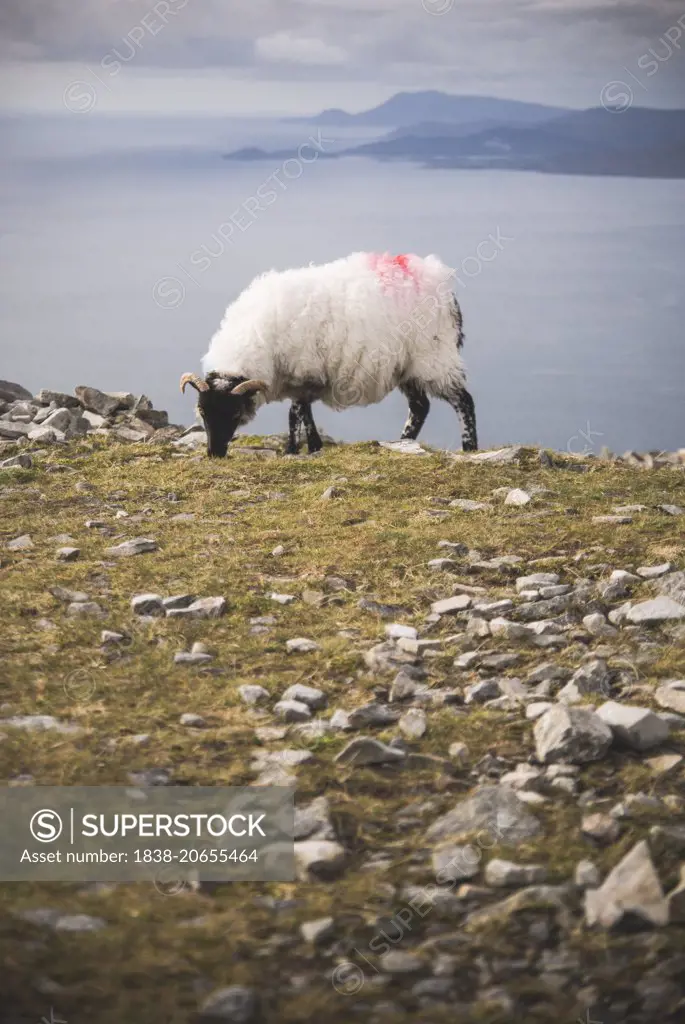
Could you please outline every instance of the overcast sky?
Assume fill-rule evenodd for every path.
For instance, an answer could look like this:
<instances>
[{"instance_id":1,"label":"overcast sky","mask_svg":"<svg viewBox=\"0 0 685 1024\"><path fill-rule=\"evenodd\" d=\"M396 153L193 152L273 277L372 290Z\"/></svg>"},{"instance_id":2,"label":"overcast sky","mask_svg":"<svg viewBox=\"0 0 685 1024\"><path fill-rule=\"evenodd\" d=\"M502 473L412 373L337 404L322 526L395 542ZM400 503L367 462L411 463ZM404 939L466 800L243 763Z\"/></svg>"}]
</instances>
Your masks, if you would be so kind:
<instances>
[{"instance_id":1,"label":"overcast sky","mask_svg":"<svg viewBox=\"0 0 685 1024\"><path fill-rule=\"evenodd\" d=\"M485 94L579 106L597 105L606 83L626 82L642 105L685 106L685 0L0 0L0 110L56 110L89 108L88 95L97 94L96 111L243 113L308 113L330 105L356 110L373 105L399 89L438 88L466 94Z\"/></svg>"}]
</instances>

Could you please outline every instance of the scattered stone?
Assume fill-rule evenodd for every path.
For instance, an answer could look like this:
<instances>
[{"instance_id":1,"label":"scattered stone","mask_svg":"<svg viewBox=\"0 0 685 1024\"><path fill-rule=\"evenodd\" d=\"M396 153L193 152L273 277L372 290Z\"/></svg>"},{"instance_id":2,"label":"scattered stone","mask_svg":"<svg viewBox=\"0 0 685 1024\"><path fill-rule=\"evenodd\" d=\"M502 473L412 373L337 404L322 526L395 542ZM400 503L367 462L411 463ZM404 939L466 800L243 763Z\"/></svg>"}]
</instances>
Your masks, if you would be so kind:
<instances>
[{"instance_id":1,"label":"scattered stone","mask_svg":"<svg viewBox=\"0 0 685 1024\"><path fill-rule=\"evenodd\" d=\"M657 579L669 573L673 568L672 563L668 562L652 566L645 566L637 568L636 572L638 576L644 579Z\"/></svg>"},{"instance_id":2,"label":"scattered stone","mask_svg":"<svg viewBox=\"0 0 685 1024\"><path fill-rule=\"evenodd\" d=\"M183 726L201 728L206 726L206 720L200 715L192 713L183 713L180 717L180 724Z\"/></svg>"},{"instance_id":3,"label":"scattered stone","mask_svg":"<svg viewBox=\"0 0 685 1024\"><path fill-rule=\"evenodd\" d=\"M633 624L653 624L671 620L678 620L685 619L685 606L666 596L660 596L653 599L633 605L627 612L627 621Z\"/></svg>"},{"instance_id":4,"label":"scattered stone","mask_svg":"<svg viewBox=\"0 0 685 1024\"><path fill-rule=\"evenodd\" d=\"M396 762L404 759L405 755L404 751L388 745L374 738L361 736L351 740L335 757L335 762L342 765L351 765L355 767Z\"/></svg>"},{"instance_id":5,"label":"scattered stone","mask_svg":"<svg viewBox=\"0 0 685 1024\"><path fill-rule=\"evenodd\" d=\"M406 609L393 605L384 604L369 598L361 598L356 606L362 610L375 614L384 619L394 618L397 615L406 613Z\"/></svg>"},{"instance_id":6,"label":"scattered stone","mask_svg":"<svg viewBox=\"0 0 685 1024\"><path fill-rule=\"evenodd\" d=\"M598 812L584 816L581 822L581 831L583 835L591 839L601 845L608 845L616 841L620 833L620 824L610 815Z\"/></svg>"},{"instance_id":7,"label":"scattered stone","mask_svg":"<svg viewBox=\"0 0 685 1024\"><path fill-rule=\"evenodd\" d=\"M72 616L91 616L100 617L105 615L104 611L98 603L93 601L80 601L70 603L67 608L67 615Z\"/></svg>"},{"instance_id":8,"label":"scattered stone","mask_svg":"<svg viewBox=\"0 0 685 1024\"><path fill-rule=\"evenodd\" d=\"M185 607L174 607L166 609L166 615L171 618L175 617L199 619L215 619L220 617L225 613L227 606L225 598L218 596L197 599Z\"/></svg>"},{"instance_id":9,"label":"scattered stone","mask_svg":"<svg viewBox=\"0 0 685 1024\"><path fill-rule=\"evenodd\" d=\"M418 635L417 628L397 623L388 623L385 628L385 634L390 639L396 640L403 638L416 639Z\"/></svg>"},{"instance_id":10,"label":"scattered stone","mask_svg":"<svg viewBox=\"0 0 685 1024\"><path fill-rule=\"evenodd\" d=\"M547 877L547 869L540 865L520 865L513 862L499 859L492 859L487 864L484 875L486 884L497 887L524 886L543 883Z\"/></svg>"},{"instance_id":11,"label":"scattered stone","mask_svg":"<svg viewBox=\"0 0 685 1024\"><path fill-rule=\"evenodd\" d=\"M632 517L628 515L614 515L609 514L605 515L597 515L592 517L592 522L600 524L606 524L623 525L632 523L633 521Z\"/></svg>"},{"instance_id":12,"label":"scattered stone","mask_svg":"<svg viewBox=\"0 0 685 1024\"><path fill-rule=\"evenodd\" d=\"M540 833L542 827L537 818L532 815L508 786L486 785L479 787L450 811L436 820L427 830L426 837L429 841L467 837L472 833L487 832L491 841L515 846Z\"/></svg>"},{"instance_id":13,"label":"scattered stone","mask_svg":"<svg viewBox=\"0 0 685 1024\"><path fill-rule=\"evenodd\" d=\"M581 889L597 888L600 884L601 880L601 876L598 868L592 861L585 859L578 862L575 869L574 876L574 882L577 887Z\"/></svg>"},{"instance_id":14,"label":"scattered stone","mask_svg":"<svg viewBox=\"0 0 685 1024\"><path fill-rule=\"evenodd\" d=\"M588 890L585 895L585 911L586 921L589 926L597 925L606 929L637 922L642 925L662 926L668 923L669 907L663 893L659 879L651 859L647 842L643 840L638 842L610 873L599 888Z\"/></svg>"},{"instance_id":15,"label":"scattered stone","mask_svg":"<svg viewBox=\"0 0 685 1024\"><path fill-rule=\"evenodd\" d=\"M307 882L330 879L340 874L344 866L346 857L345 850L338 842L322 839L309 839L302 841L296 841L294 845L295 860L297 877L300 881Z\"/></svg>"},{"instance_id":16,"label":"scattered stone","mask_svg":"<svg viewBox=\"0 0 685 1024\"><path fill-rule=\"evenodd\" d=\"M145 553L153 552L157 550L157 544L153 539L140 537L131 539L114 546L105 549L105 554L115 557L128 557Z\"/></svg>"},{"instance_id":17,"label":"scattered stone","mask_svg":"<svg viewBox=\"0 0 685 1024\"><path fill-rule=\"evenodd\" d=\"M671 680L659 686L655 692L655 698L658 704L662 707L681 714L685 714L685 680Z\"/></svg>"},{"instance_id":18,"label":"scattered stone","mask_svg":"<svg viewBox=\"0 0 685 1024\"><path fill-rule=\"evenodd\" d=\"M455 614L470 607L473 599L469 596L464 594L460 594L452 597L436 601L431 606L431 611L436 614L440 615Z\"/></svg>"},{"instance_id":19,"label":"scattered stone","mask_svg":"<svg viewBox=\"0 0 685 1024\"><path fill-rule=\"evenodd\" d=\"M552 586L559 583L559 578L558 574L541 572L530 575L517 578L515 585L518 593L532 589L536 589L542 586Z\"/></svg>"},{"instance_id":20,"label":"scattered stone","mask_svg":"<svg viewBox=\"0 0 685 1024\"><path fill-rule=\"evenodd\" d=\"M29 535L22 535L7 542L6 546L8 550L17 551L29 550L34 547L34 543Z\"/></svg>"},{"instance_id":21,"label":"scattered stone","mask_svg":"<svg viewBox=\"0 0 685 1024\"><path fill-rule=\"evenodd\" d=\"M286 605L290 604L296 600L296 597L293 595L285 594L281 594L273 592L269 596L270 600L271 600L282 605Z\"/></svg>"},{"instance_id":22,"label":"scattered stone","mask_svg":"<svg viewBox=\"0 0 685 1024\"><path fill-rule=\"evenodd\" d=\"M295 700L280 700L274 707L274 713L285 722L291 723L308 721L313 716L309 706L301 701Z\"/></svg>"},{"instance_id":23,"label":"scattered stone","mask_svg":"<svg viewBox=\"0 0 685 1024\"><path fill-rule=\"evenodd\" d=\"M569 704L580 702L585 696L601 694L608 695L610 691L610 674L606 664L602 659L592 659L584 664L575 672L570 680L558 693L558 701Z\"/></svg>"},{"instance_id":24,"label":"scattered stone","mask_svg":"<svg viewBox=\"0 0 685 1024\"><path fill-rule=\"evenodd\" d=\"M68 562L72 562L78 559L80 555L80 549L73 547L62 547L56 551L56 557L58 561Z\"/></svg>"},{"instance_id":25,"label":"scattered stone","mask_svg":"<svg viewBox=\"0 0 685 1024\"><path fill-rule=\"evenodd\" d=\"M74 933L83 932L93 932L101 930L106 927L106 922L100 918L84 914L75 914L73 915L60 915L57 919L54 925L54 930L60 932L70 932Z\"/></svg>"},{"instance_id":26,"label":"scattered stone","mask_svg":"<svg viewBox=\"0 0 685 1024\"><path fill-rule=\"evenodd\" d=\"M516 488L515 489L509 490L504 500L504 505L513 505L522 506L527 504L532 500L532 496L526 491L522 489Z\"/></svg>"},{"instance_id":27,"label":"scattered stone","mask_svg":"<svg viewBox=\"0 0 685 1024\"><path fill-rule=\"evenodd\" d=\"M464 511L474 512L488 509L492 506L486 503L480 502L470 499L458 498L449 502L449 507L456 508Z\"/></svg>"},{"instance_id":28,"label":"scattered stone","mask_svg":"<svg viewBox=\"0 0 685 1024\"><path fill-rule=\"evenodd\" d=\"M288 653L307 653L321 650L321 646L311 639L299 637L301 638L294 638L286 641L286 649Z\"/></svg>"},{"instance_id":29,"label":"scattered stone","mask_svg":"<svg viewBox=\"0 0 685 1024\"><path fill-rule=\"evenodd\" d=\"M13 728L33 732L53 731L67 735L80 735L84 731L79 727L70 723L63 722L50 715L26 715L24 716L15 716L0 720L0 727Z\"/></svg>"},{"instance_id":30,"label":"scattered stone","mask_svg":"<svg viewBox=\"0 0 685 1024\"><path fill-rule=\"evenodd\" d=\"M31 456L27 454L20 454L0 461L0 469L18 468L29 469L33 467L33 460Z\"/></svg>"},{"instance_id":31,"label":"scattered stone","mask_svg":"<svg viewBox=\"0 0 685 1024\"><path fill-rule=\"evenodd\" d=\"M398 950L390 950L379 957L379 966L382 971L389 974L404 974L413 973L424 968L424 961L417 955L406 951Z\"/></svg>"},{"instance_id":32,"label":"scattered stone","mask_svg":"<svg viewBox=\"0 0 685 1024\"><path fill-rule=\"evenodd\" d=\"M270 700L270 693L263 687L256 684L246 684L240 686L238 690L240 696L243 701L250 706Z\"/></svg>"},{"instance_id":33,"label":"scattered stone","mask_svg":"<svg viewBox=\"0 0 685 1024\"><path fill-rule=\"evenodd\" d=\"M215 1021L223 1021L232 1024L253 1024L257 1019L259 1011L259 1003L257 995L254 990L243 986L234 985L216 990L206 997L200 1007L200 1024L210 1024Z\"/></svg>"},{"instance_id":34,"label":"scattered stone","mask_svg":"<svg viewBox=\"0 0 685 1024\"><path fill-rule=\"evenodd\" d=\"M163 598L162 602L165 612L165 613L172 609L183 608L187 608L196 600L196 596L193 594L183 594L169 597Z\"/></svg>"},{"instance_id":35,"label":"scattered stone","mask_svg":"<svg viewBox=\"0 0 685 1024\"><path fill-rule=\"evenodd\" d=\"M501 695L499 681L495 679L486 679L467 687L464 692L464 702L468 705L473 703L478 704L482 704Z\"/></svg>"},{"instance_id":36,"label":"scattered stone","mask_svg":"<svg viewBox=\"0 0 685 1024\"><path fill-rule=\"evenodd\" d=\"M164 616L165 612L162 596L155 594L147 593L137 595L132 598L130 603L133 613L139 615Z\"/></svg>"},{"instance_id":37,"label":"scattered stone","mask_svg":"<svg viewBox=\"0 0 685 1024\"><path fill-rule=\"evenodd\" d=\"M427 726L426 713L422 709L416 708L411 708L403 714L399 721L399 728L402 734L409 740L420 739L426 732Z\"/></svg>"},{"instance_id":38,"label":"scattered stone","mask_svg":"<svg viewBox=\"0 0 685 1024\"><path fill-rule=\"evenodd\" d=\"M650 709L626 705L610 700L597 709L597 714L611 729L614 736L618 741L635 750L644 751L658 745L667 739L670 731L669 726Z\"/></svg>"},{"instance_id":39,"label":"scattered stone","mask_svg":"<svg viewBox=\"0 0 685 1024\"><path fill-rule=\"evenodd\" d=\"M582 621L584 626L591 635L599 637L609 637L617 634L617 629L608 623L604 615L598 612L585 615Z\"/></svg>"},{"instance_id":40,"label":"scattered stone","mask_svg":"<svg viewBox=\"0 0 685 1024\"><path fill-rule=\"evenodd\" d=\"M612 732L603 720L592 710L566 707L562 705L556 705L538 719L534 728L537 759L543 763L575 763L579 764L601 759L607 752L612 740Z\"/></svg>"},{"instance_id":41,"label":"scattered stone","mask_svg":"<svg viewBox=\"0 0 685 1024\"><path fill-rule=\"evenodd\" d=\"M178 665L188 665L193 666L205 664L213 660L212 655L201 652L182 652L175 653L174 658L174 663Z\"/></svg>"},{"instance_id":42,"label":"scattered stone","mask_svg":"<svg viewBox=\"0 0 685 1024\"><path fill-rule=\"evenodd\" d=\"M326 694L319 689L302 684L294 684L285 691L282 697L282 701L298 701L303 703L313 710L320 710L326 707L328 700Z\"/></svg>"},{"instance_id":43,"label":"scattered stone","mask_svg":"<svg viewBox=\"0 0 685 1024\"><path fill-rule=\"evenodd\" d=\"M324 943L330 939L334 932L334 917L325 917L305 922L300 925L300 933L305 941L314 945L318 945Z\"/></svg>"}]
</instances>

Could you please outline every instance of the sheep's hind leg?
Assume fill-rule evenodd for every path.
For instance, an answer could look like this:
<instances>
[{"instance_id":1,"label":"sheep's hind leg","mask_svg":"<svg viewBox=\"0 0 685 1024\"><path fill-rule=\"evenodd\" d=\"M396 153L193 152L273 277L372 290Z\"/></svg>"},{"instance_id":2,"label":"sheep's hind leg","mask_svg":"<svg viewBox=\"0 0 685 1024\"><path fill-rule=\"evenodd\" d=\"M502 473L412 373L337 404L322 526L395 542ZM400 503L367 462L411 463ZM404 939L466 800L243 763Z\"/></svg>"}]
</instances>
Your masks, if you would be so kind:
<instances>
[{"instance_id":1,"label":"sheep's hind leg","mask_svg":"<svg viewBox=\"0 0 685 1024\"><path fill-rule=\"evenodd\" d=\"M430 402L423 388L415 382L411 381L400 385L400 389L407 398L409 403L409 416L405 424L400 439L416 440L430 409Z\"/></svg>"},{"instance_id":2,"label":"sheep's hind leg","mask_svg":"<svg viewBox=\"0 0 685 1024\"><path fill-rule=\"evenodd\" d=\"M475 407L472 396L463 385L458 385L444 391L437 395L448 402L455 410L460 418L462 427L462 450L467 451L476 451L478 446Z\"/></svg>"},{"instance_id":3,"label":"sheep's hind leg","mask_svg":"<svg viewBox=\"0 0 685 1024\"><path fill-rule=\"evenodd\" d=\"M313 418L310 402L301 402L302 413L302 417L305 428L308 450L310 454L317 452L323 448L323 443L319 434Z\"/></svg>"}]
</instances>

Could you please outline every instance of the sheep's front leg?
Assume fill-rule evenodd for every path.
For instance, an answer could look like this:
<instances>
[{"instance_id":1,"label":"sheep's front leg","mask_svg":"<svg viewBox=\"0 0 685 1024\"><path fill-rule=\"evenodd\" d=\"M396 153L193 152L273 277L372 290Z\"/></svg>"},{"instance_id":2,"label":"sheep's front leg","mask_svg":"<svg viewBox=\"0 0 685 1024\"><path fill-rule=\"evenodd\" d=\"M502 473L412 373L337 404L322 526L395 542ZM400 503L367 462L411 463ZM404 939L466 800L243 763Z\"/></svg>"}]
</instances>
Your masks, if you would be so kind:
<instances>
[{"instance_id":1,"label":"sheep's front leg","mask_svg":"<svg viewBox=\"0 0 685 1024\"><path fill-rule=\"evenodd\" d=\"M319 451L324 446L322 442L313 419L310 403L305 401L292 402L289 414L289 437L286 449L286 454L295 454L299 453L301 429L304 425L309 453Z\"/></svg>"},{"instance_id":2,"label":"sheep's front leg","mask_svg":"<svg viewBox=\"0 0 685 1024\"><path fill-rule=\"evenodd\" d=\"M409 415L401 435L401 439L416 440L430 409L430 403L425 391L419 384L410 381L400 386L400 390L407 397L409 404Z\"/></svg>"}]
</instances>

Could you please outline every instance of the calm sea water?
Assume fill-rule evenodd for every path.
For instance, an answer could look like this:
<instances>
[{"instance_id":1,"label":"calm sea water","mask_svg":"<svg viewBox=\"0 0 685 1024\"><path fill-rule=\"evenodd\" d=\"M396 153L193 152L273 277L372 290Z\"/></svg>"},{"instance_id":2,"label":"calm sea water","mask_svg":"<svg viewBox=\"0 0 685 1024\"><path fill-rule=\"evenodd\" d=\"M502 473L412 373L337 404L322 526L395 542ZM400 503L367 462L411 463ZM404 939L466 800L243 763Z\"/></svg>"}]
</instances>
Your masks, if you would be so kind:
<instances>
[{"instance_id":1,"label":"calm sea water","mask_svg":"<svg viewBox=\"0 0 685 1024\"><path fill-rule=\"evenodd\" d=\"M305 142L311 131L298 126L211 120L136 121L76 116L3 122L0 191L0 375L36 389L43 386L69 390L81 382L109 390L144 391L178 423L194 419L194 399L177 393L180 373L196 369L227 303L260 271L328 260L356 249L437 254L457 270L467 335L465 355L478 415L481 445L526 441L572 450L685 447L685 362L682 272L685 261L685 182L550 176L520 173L427 171L406 165L382 165L362 160L314 161L312 148L302 150L305 162L232 163L220 154L245 144L276 146ZM339 414L317 407L319 425L338 439L397 438L406 414L405 400L397 393L381 405ZM450 407L434 403L421 439L449 449L460 444L456 418ZM278 404L260 412L255 431L285 430L287 408ZM323 135L322 146L332 149L346 140Z\"/></svg>"}]
</instances>

